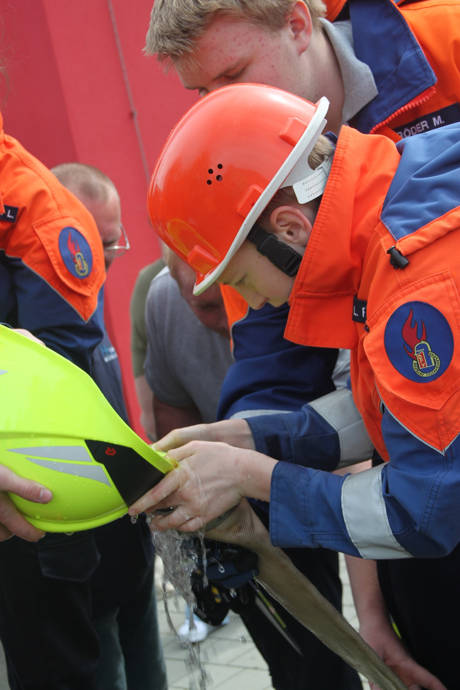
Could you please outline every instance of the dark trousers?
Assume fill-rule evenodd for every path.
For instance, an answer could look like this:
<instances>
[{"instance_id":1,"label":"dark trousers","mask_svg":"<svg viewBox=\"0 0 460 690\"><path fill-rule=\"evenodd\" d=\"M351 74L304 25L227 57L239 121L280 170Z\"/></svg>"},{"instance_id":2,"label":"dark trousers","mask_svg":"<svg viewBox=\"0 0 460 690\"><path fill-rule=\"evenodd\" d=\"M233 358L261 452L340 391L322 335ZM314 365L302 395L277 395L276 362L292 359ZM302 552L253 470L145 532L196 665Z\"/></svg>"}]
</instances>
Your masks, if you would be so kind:
<instances>
[{"instance_id":1,"label":"dark trousers","mask_svg":"<svg viewBox=\"0 0 460 690\"><path fill-rule=\"evenodd\" d=\"M90 578L98 564L99 558L94 541L88 532L67 537L63 535L48 535L37 545L14 538L0 544L0 634L5 652L10 688L16 690L97 690L93 679L99 656L98 638L92 622Z\"/></svg>"},{"instance_id":2,"label":"dark trousers","mask_svg":"<svg viewBox=\"0 0 460 690\"><path fill-rule=\"evenodd\" d=\"M0 635L5 651L10 687L15 690L99 690L103 687L114 687L104 677L101 660L107 669L116 665L123 650L122 645L112 646L99 643L98 622L111 619L118 627L121 618L137 614L142 615L152 593L153 550L147 526L141 521L135 526L127 517L100 528L71 535L48 534L37 545L15 538L0 543ZM153 666L154 660L149 638L144 646L139 640L136 650L137 658L145 651L145 656ZM151 688L145 678L145 684L131 687ZM135 608L140 601L142 606Z\"/></svg>"},{"instance_id":3,"label":"dark trousers","mask_svg":"<svg viewBox=\"0 0 460 690\"><path fill-rule=\"evenodd\" d=\"M264 615L254 603L246 606L239 611L243 621L254 642L267 663L272 679L273 687L277 690L361 690L362 685L357 673L339 657L325 646L321 641L281 607L274 599L266 594L287 626L287 631L303 652L303 656L299 655L280 633L269 623ZM340 611L342 590L338 569L338 557L336 553L322 549L286 549L285 551L300 571L307 576L323 595Z\"/></svg>"},{"instance_id":4,"label":"dark trousers","mask_svg":"<svg viewBox=\"0 0 460 690\"><path fill-rule=\"evenodd\" d=\"M460 618L460 545L449 556L438 559L408 559L378 562L378 571L381 588L389 610L401 634L403 640L413 657L441 680L449 690L460 690L460 636L459 632Z\"/></svg>"}]
</instances>

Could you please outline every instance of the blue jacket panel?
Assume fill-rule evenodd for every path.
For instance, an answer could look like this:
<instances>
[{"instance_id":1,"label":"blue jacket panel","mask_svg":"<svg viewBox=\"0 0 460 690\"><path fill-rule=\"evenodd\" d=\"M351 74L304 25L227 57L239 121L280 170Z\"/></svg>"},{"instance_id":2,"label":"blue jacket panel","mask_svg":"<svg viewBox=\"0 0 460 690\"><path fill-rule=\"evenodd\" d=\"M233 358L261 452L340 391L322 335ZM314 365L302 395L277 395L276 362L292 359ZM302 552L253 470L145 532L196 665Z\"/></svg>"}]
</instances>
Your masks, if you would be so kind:
<instances>
[{"instance_id":1,"label":"blue jacket panel","mask_svg":"<svg viewBox=\"0 0 460 690\"><path fill-rule=\"evenodd\" d=\"M335 388L332 379L332 375L337 359L337 349L304 348L283 338L289 308L287 304L277 309L267 304L260 310L249 309L246 318L234 324L232 331L235 361L230 367L223 383L217 415L217 419L229 418L235 415L244 413L245 418L252 412L269 411L286 411L297 410L304 403L326 394Z\"/></svg>"},{"instance_id":2,"label":"blue jacket panel","mask_svg":"<svg viewBox=\"0 0 460 690\"><path fill-rule=\"evenodd\" d=\"M99 306L87 323L81 317L45 280L26 266L17 258L8 257L0 250L0 293L3 297L0 301L0 321L15 327L25 328L44 341L47 346L75 363L90 374L91 367L91 352L102 339L103 331L102 302L102 289L99 298Z\"/></svg>"}]
</instances>

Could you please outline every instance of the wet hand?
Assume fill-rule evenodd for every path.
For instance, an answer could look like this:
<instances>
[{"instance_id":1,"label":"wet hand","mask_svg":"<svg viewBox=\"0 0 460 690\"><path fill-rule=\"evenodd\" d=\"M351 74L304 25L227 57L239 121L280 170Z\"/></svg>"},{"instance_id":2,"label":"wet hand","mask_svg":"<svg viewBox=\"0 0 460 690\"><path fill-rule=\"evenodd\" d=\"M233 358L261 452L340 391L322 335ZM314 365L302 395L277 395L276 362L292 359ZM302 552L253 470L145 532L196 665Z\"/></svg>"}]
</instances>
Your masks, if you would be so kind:
<instances>
[{"instance_id":1,"label":"wet hand","mask_svg":"<svg viewBox=\"0 0 460 690\"><path fill-rule=\"evenodd\" d=\"M178 462L180 467L167 474L163 480L132 505L129 512L132 516L144 511L152 513L151 528L160 530L175 529L186 532L193 532L203 527L208 523L239 503L244 494L245 466L252 451L238 450L227 444L202 441L194 441L168 452L169 457ZM165 513L156 513L172 506L174 509Z\"/></svg>"}]
</instances>

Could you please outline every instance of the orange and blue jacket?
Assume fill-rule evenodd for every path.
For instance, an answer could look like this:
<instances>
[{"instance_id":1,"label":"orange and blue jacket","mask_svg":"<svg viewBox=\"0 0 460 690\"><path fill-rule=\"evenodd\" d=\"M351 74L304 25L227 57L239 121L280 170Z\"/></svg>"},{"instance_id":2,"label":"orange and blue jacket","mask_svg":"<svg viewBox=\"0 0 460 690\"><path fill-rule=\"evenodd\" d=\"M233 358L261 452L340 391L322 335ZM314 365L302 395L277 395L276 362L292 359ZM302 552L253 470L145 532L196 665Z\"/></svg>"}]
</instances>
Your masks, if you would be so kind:
<instances>
[{"instance_id":1,"label":"orange and blue jacket","mask_svg":"<svg viewBox=\"0 0 460 690\"><path fill-rule=\"evenodd\" d=\"M374 76L378 90L376 98L359 112L351 124L364 133L377 132L395 140L443 126L460 120L460 3L456 0L422 0L396 3L391 0L327 0L328 20L349 19L352 27L355 53L359 59L368 64ZM289 308L264 307L263 314L248 309L246 302L231 288L222 288L223 295L232 330L235 360L224 383L219 410L219 418L277 409L292 410L298 407L302 399L311 400L334 388L332 374L334 370L333 353L300 348L282 339ZM319 447L315 456L323 463L323 453Z\"/></svg>"},{"instance_id":2,"label":"orange and blue jacket","mask_svg":"<svg viewBox=\"0 0 460 690\"><path fill-rule=\"evenodd\" d=\"M273 473L270 504L270 528L273 542L281 546L323 547L369 558L438 557L450 552L460 542L460 509L458 499L460 480L460 185L460 123L393 143L383 136L363 135L346 126L340 133L329 178L291 297L286 337L305 346L351 348L351 385L355 401L376 449L388 461L366 472L343 477L291 463L304 462L319 435L325 430L309 405L289 415L249 418L258 449L269 454L275 448L287 462L279 462Z\"/></svg>"},{"instance_id":3,"label":"orange and blue jacket","mask_svg":"<svg viewBox=\"0 0 460 690\"><path fill-rule=\"evenodd\" d=\"M53 349L89 372L91 352L103 337L102 288L105 277L104 259L101 240L93 217L75 197L59 183L53 174L13 138L4 133L2 120L0 115L0 320L13 326L28 329Z\"/></svg>"}]
</instances>

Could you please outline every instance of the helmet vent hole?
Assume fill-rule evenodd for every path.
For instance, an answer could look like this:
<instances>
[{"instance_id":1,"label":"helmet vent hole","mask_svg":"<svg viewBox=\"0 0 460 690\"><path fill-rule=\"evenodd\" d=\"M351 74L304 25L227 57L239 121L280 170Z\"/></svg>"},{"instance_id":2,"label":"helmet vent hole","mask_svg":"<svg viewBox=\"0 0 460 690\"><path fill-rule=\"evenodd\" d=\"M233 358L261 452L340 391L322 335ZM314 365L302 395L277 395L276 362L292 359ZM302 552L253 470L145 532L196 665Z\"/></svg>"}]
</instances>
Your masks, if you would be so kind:
<instances>
[{"instance_id":1,"label":"helmet vent hole","mask_svg":"<svg viewBox=\"0 0 460 690\"><path fill-rule=\"evenodd\" d=\"M210 176L214 175L215 181L223 181L223 175L221 174L214 174L214 169L210 167L207 171ZM223 168L223 164L222 163L218 163L216 167L220 172ZM213 180L209 178L205 181L207 185L211 185L213 184Z\"/></svg>"}]
</instances>

